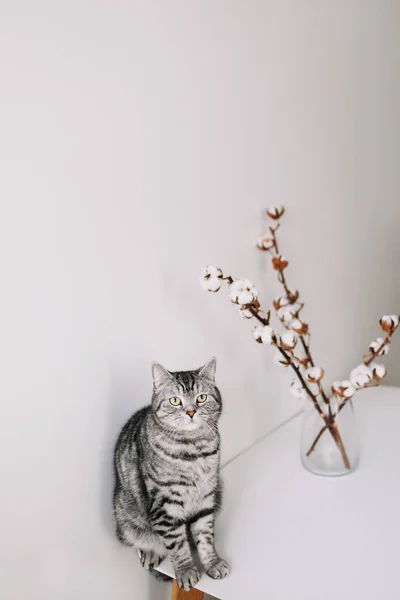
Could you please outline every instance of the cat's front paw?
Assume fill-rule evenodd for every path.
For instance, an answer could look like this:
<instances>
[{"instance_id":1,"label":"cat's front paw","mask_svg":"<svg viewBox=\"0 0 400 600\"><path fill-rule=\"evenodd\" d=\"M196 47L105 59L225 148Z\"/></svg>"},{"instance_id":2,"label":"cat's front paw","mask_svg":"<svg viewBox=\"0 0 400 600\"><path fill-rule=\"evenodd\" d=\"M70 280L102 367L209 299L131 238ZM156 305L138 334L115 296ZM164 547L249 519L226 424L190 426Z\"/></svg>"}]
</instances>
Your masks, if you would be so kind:
<instances>
[{"instance_id":1,"label":"cat's front paw","mask_svg":"<svg viewBox=\"0 0 400 600\"><path fill-rule=\"evenodd\" d=\"M183 591L188 591L197 584L200 578L200 574L198 569L193 566L184 571L178 572L176 574L177 581L179 586L185 590Z\"/></svg>"},{"instance_id":2,"label":"cat's front paw","mask_svg":"<svg viewBox=\"0 0 400 600\"><path fill-rule=\"evenodd\" d=\"M159 555L152 551L146 551L138 549L137 552L140 559L141 565L147 570L152 570L158 567L162 559Z\"/></svg>"},{"instance_id":3,"label":"cat's front paw","mask_svg":"<svg viewBox=\"0 0 400 600\"><path fill-rule=\"evenodd\" d=\"M222 579L226 577L230 574L230 568L227 562L222 559L217 559L219 560L209 567L206 572L211 578L216 579Z\"/></svg>"}]
</instances>

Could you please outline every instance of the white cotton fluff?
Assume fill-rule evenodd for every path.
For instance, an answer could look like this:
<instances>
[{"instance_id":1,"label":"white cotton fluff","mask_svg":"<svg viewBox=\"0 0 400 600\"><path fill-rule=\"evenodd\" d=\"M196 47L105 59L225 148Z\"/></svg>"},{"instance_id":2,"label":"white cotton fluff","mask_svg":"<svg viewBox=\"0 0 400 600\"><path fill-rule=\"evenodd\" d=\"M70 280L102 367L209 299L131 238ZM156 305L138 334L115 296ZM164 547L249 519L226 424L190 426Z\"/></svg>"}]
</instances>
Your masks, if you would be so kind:
<instances>
[{"instance_id":1,"label":"white cotton fluff","mask_svg":"<svg viewBox=\"0 0 400 600\"><path fill-rule=\"evenodd\" d=\"M293 396L294 396L299 399L304 399L307 397L307 393L305 389L303 387L300 381L296 379L293 379L290 384L290 390Z\"/></svg>"},{"instance_id":2,"label":"white cotton fluff","mask_svg":"<svg viewBox=\"0 0 400 600\"><path fill-rule=\"evenodd\" d=\"M230 293L229 295L232 302L243 306L251 303L255 301L258 297L258 291L250 280L235 280L230 286Z\"/></svg>"},{"instance_id":3,"label":"white cotton fluff","mask_svg":"<svg viewBox=\"0 0 400 600\"><path fill-rule=\"evenodd\" d=\"M204 279L202 280L202 284L204 288L206 291L215 292L219 291L222 285L222 279L220 279L211 277L208 279Z\"/></svg>"},{"instance_id":4,"label":"white cotton fluff","mask_svg":"<svg viewBox=\"0 0 400 600\"><path fill-rule=\"evenodd\" d=\"M381 347L384 342L383 338L382 337L378 337L377 339L370 343L369 348L369 350L375 354L378 353L379 356L388 354L389 349L389 345L387 344L381 348Z\"/></svg>"},{"instance_id":5,"label":"white cotton fluff","mask_svg":"<svg viewBox=\"0 0 400 600\"><path fill-rule=\"evenodd\" d=\"M381 319L381 324L385 325L389 328L397 328L399 324L399 317L396 315L384 315Z\"/></svg>"},{"instance_id":6,"label":"white cotton fluff","mask_svg":"<svg viewBox=\"0 0 400 600\"><path fill-rule=\"evenodd\" d=\"M340 382L340 386L342 389L342 395L346 398L351 398L354 394L356 390L349 380L344 380Z\"/></svg>"},{"instance_id":7,"label":"white cotton fluff","mask_svg":"<svg viewBox=\"0 0 400 600\"><path fill-rule=\"evenodd\" d=\"M230 290L233 292L239 291L243 289L244 283L244 281L240 279L236 279L238 280L234 280L232 284L230 284Z\"/></svg>"},{"instance_id":8,"label":"white cotton fluff","mask_svg":"<svg viewBox=\"0 0 400 600\"><path fill-rule=\"evenodd\" d=\"M324 375L324 371L321 367L316 366L309 368L306 372L306 376L309 382L313 383L318 382L322 379Z\"/></svg>"},{"instance_id":9,"label":"white cotton fluff","mask_svg":"<svg viewBox=\"0 0 400 600\"><path fill-rule=\"evenodd\" d=\"M283 296L279 297L276 297L273 302L274 302L274 306L276 306L278 310L283 307L287 306L289 301L288 301L287 297Z\"/></svg>"},{"instance_id":10,"label":"white cotton fluff","mask_svg":"<svg viewBox=\"0 0 400 600\"><path fill-rule=\"evenodd\" d=\"M257 242L258 247L264 250L268 250L272 248L274 245L274 241L270 236L266 235L264 236L259 238Z\"/></svg>"},{"instance_id":11,"label":"white cotton fluff","mask_svg":"<svg viewBox=\"0 0 400 600\"><path fill-rule=\"evenodd\" d=\"M246 309L239 309L239 313L242 318L246 319L250 319L254 316L250 310Z\"/></svg>"},{"instance_id":12,"label":"white cotton fluff","mask_svg":"<svg viewBox=\"0 0 400 600\"><path fill-rule=\"evenodd\" d=\"M222 278L223 274L221 269L214 266L206 266L203 270L202 274L203 278Z\"/></svg>"},{"instance_id":13,"label":"white cotton fluff","mask_svg":"<svg viewBox=\"0 0 400 600\"><path fill-rule=\"evenodd\" d=\"M272 218L278 219L284 212L284 207L281 205L275 205L277 206L272 206L267 209L267 214Z\"/></svg>"},{"instance_id":14,"label":"white cotton fluff","mask_svg":"<svg viewBox=\"0 0 400 600\"><path fill-rule=\"evenodd\" d=\"M295 317L296 313L299 309L299 305L297 304L292 304L290 305L284 306L278 309L277 311L277 315L278 317L285 325L290 326Z\"/></svg>"},{"instance_id":15,"label":"white cotton fluff","mask_svg":"<svg viewBox=\"0 0 400 600\"><path fill-rule=\"evenodd\" d=\"M356 389L360 389L366 386L371 380L371 378L367 375L356 370L353 370L350 374L350 380L352 384Z\"/></svg>"},{"instance_id":16,"label":"white cotton fluff","mask_svg":"<svg viewBox=\"0 0 400 600\"><path fill-rule=\"evenodd\" d=\"M297 343L297 336L294 332L290 331L286 332L280 336L280 342L283 347L289 349L294 349Z\"/></svg>"},{"instance_id":17,"label":"white cotton fluff","mask_svg":"<svg viewBox=\"0 0 400 600\"><path fill-rule=\"evenodd\" d=\"M350 379L351 383L356 389L360 389L364 387L371 381L372 377L372 371L368 366L364 364L360 364L350 372Z\"/></svg>"},{"instance_id":18,"label":"white cotton fluff","mask_svg":"<svg viewBox=\"0 0 400 600\"><path fill-rule=\"evenodd\" d=\"M263 344L271 345L274 339L275 334L273 329L271 326L267 325L268 326L264 326L264 327L261 334L261 339Z\"/></svg>"},{"instance_id":19,"label":"white cotton fluff","mask_svg":"<svg viewBox=\"0 0 400 600\"><path fill-rule=\"evenodd\" d=\"M263 328L263 326L261 325L257 325L253 330L253 336L256 341L260 341L261 339Z\"/></svg>"},{"instance_id":20,"label":"white cotton fluff","mask_svg":"<svg viewBox=\"0 0 400 600\"><path fill-rule=\"evenodd\" d=\"M296 318L295 318L290 321L290 328L295 331L297 330L301 330L304 324L303 323L300 319Z\"/></svg>"},{"instance_id":21,"label":"white cotton fluff","mask_svg":"<svg viewBox=\"0 0 400 600\"><path fill-rule=\"evenodd\" d=\"M379 380L384 378L386 374L386 368L384 365L380 364L373 363L371 366L372 375L375 380Z\"/></svg>"},{"instance_id":22,"label":"white cotton fluff","mask_svg":"<svg viewBox=\"0 0 400 600\"><path fill-rule=\"evenodd\" d=\"M229 296L232 302L237 302L238 296L242 291L243 289L244 284L242 280L238 279L239 280L236 280L230 285L229 290Z\"/></svg>"},{"instance_id":23,"label":"white cotton fluff","mask_svg":"<svg viewBox=\"0 0 400 600\"><path fill-rule=\"evenodd\" d=\"M237 296L237 303L242 306L247 305L253 302L255 298L251 290L242 290Z\"/></svg>"}]
</instances>

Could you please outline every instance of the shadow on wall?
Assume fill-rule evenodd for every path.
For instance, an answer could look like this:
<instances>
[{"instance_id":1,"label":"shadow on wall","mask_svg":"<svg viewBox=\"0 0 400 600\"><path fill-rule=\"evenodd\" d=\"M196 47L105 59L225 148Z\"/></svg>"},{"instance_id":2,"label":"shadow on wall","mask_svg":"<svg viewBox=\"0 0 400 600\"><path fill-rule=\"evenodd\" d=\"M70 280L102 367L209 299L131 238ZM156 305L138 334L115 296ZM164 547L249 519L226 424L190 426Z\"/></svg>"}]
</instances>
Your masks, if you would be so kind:
<instances>
[{"instance_id":1,"label":"shadow on wall","mask_svg":"<svg viewBox=\"0 0 400 600\"><path fill-rule=\"evenodd\" d=\"M151 397L151 389L150 385L143 386L143 377L135 376L137 372L143 373L146 368L149 372L148 382L151 382L149 364L143 365L136 360L135 367L115 367L110 370L110 379L108 409L106 421L106 429L104 439L102 461L101 509L101 518L104 527L110 535L115 536L112 500L114 484L114 475L113 458L114 448L120 431L129 418L140 408L150 403Z\"/></svg>"},{"instance_id":2,"label":"shadow on wall","mask_svg":"<svg viewBox=\"0 0 400 600\"><path fill-rule=\"evenodd\" d=\"M136 410L148 403L149 399L149 389L140 389L140 378L136 377L134 371L130 377L124 369L116 369L111 373L108 409L101 462L101 470L100 515L101 523L106 535L114 539L116 544L120 544L116 541L112 500L114 485L113 453L116 441L120 431L125 423ZM135 583L135 595L131 600L171 600L171 584L158 581L145 571L140 565L135 552L133 548L121 546L122 552L126 555L128 562L132 567L132 572Z\"/></svg>"}]
</instances>

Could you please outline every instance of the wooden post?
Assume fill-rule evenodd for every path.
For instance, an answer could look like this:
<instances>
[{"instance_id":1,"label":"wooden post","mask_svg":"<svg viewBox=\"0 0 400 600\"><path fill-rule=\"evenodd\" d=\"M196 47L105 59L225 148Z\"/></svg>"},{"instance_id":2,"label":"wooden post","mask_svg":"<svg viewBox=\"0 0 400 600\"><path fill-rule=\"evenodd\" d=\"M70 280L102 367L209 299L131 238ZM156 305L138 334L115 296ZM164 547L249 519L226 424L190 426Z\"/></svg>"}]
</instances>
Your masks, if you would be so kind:
<instances>
[{"instance_id":1,"label":"wooden post","mask_svg":"<svg viewBox=\"0 0 400 600\"><path fill-rule=\"evenodd\" d=\"M178 586L177 582L174 578L172 588L172 600L204 600L204 594L202 591L195 589L191 589L188 593Z\"/></svg>"}]
</instances>

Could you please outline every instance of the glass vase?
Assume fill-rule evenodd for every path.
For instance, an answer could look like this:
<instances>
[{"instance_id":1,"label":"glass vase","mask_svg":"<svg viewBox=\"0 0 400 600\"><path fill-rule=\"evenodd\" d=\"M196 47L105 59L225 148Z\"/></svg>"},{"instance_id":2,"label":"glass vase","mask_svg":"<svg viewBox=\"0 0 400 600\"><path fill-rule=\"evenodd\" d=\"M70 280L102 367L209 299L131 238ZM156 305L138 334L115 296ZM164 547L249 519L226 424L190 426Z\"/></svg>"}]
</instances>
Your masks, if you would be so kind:
<instances>
[{"instance_id":1,"label":"glass vase","mask_svg":"<svg viewBox=\"0 0 400 600\"><path fill-rule=\"evenodd\" d=\"M352 402L349 399L328 428L313 405L308 406L304 411L301 438L301 456L302 462L306 469L315 474L325 476L340 476L348 474L355 470L359 461L359 444L356 421Z\"/></svg>"}]
</instances>

